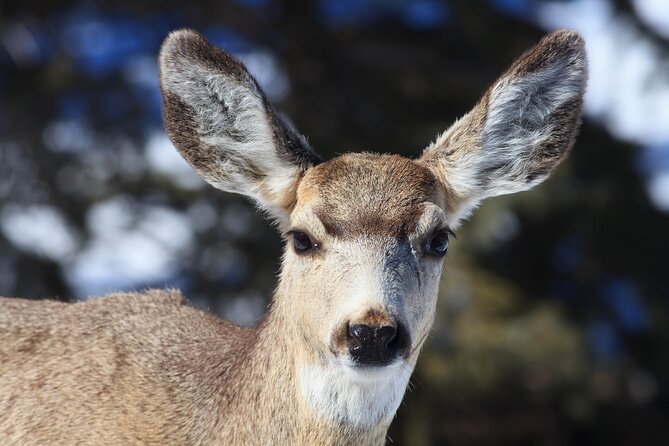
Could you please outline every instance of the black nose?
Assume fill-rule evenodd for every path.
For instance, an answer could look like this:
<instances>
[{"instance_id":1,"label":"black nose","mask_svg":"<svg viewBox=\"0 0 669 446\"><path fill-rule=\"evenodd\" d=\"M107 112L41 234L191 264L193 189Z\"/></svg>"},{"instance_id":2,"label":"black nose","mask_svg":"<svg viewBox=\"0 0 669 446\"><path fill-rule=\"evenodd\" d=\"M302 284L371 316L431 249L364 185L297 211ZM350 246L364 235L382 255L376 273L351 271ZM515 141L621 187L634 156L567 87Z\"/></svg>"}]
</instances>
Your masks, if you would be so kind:
<instances>
[{"instance_id":1,"label":"black nose","mask_svg":"<svg viewBox=\"0 0 669 446\"><path fill-rule=\"evenodd\" d=\"M348 333L349 335L349 352L353 360L362 365L373 365L377 366L386 365L395 359L401 347L400 342L398 342L398 329L392 326L373 326L362 324L349 325Z\"/></svg>"},{"instance_id":2,"label":"black nose","mask_svg":"<svg viewBox=\"0 0 669 446\"><path fill-rule=\"evenodd\" d=\"M349 326L349 333L352 338L357 340L364 344L373 343L383 347L387 346L395 337L397 332L395 328L391 326L372 326L360 324Z\"/></svg>"}]
</instances>

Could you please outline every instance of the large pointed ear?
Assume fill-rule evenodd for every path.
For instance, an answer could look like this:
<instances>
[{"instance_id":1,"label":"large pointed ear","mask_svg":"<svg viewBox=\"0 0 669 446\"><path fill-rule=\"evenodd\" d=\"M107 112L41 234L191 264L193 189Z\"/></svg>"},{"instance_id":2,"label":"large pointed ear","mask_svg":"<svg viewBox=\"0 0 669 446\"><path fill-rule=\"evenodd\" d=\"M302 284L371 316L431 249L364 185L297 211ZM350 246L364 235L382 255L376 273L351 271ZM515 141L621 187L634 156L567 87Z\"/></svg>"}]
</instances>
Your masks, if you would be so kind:
<instances>
[{"instance_id":1,"label":"large pointed ear","mask_svg":"<svg viewBox=\"0 0 669 446\"><path fill-rule=\"evenodd\" d=\"M163 116L167 133L181 154L204 179L221 190L238 193L251 197L261 208L267 211L283 226L287 223L289 214L295 203L296 187L305 170L321 160L303 136L299 135L271 106L257 83L240 62L227 53L211 45L198 33L188 30L172 32L164 42L160 54L160 83L163 100Z\"/></svg>"},{"instance_id":2,"label":"large pointed ear","mask_svg":"<svg viewBox=\"0 0 669 446\"><path fill-rule=\"evenodd\" d=\"M557 165L566 157L572 146L579 126L583 99L587 76L587 63L583 40L577 33L563 30L550 34L522 56L493 84L473 110L459 120L425 150L420 160L432 170L454 201L452 207L454 224L467 215L485 198L529 189L546 179Z\"/></svg>"}]
</instances>

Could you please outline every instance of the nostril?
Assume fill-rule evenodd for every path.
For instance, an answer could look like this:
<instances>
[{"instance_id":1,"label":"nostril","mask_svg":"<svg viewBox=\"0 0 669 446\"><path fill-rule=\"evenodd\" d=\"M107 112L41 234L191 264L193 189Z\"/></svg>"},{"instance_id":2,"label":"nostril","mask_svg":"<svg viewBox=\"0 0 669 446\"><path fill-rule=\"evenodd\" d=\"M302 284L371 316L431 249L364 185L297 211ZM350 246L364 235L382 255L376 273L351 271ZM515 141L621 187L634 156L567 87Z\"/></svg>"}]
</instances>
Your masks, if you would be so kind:
<instances>
[{"instance_id":1,"label":"nostril","mask_svg":"<svg viewBox=\"0 0 669 446\"><path fill-rule=\"evenodd\" d=\"M376 329L376 336L379 340L384 346L388 346L395 338L397 334L396 328L391 326L384 326Z\"/></svg>"}]
</instances>

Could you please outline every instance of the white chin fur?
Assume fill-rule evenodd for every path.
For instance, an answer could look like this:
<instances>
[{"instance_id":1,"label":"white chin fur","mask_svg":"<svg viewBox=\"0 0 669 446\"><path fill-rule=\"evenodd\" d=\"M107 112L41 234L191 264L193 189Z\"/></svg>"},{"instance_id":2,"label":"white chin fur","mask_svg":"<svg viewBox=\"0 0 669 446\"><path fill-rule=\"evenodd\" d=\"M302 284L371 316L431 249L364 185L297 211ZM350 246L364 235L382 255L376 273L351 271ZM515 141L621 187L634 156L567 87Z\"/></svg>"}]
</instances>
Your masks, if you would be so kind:
<instances>
[{"instance_id":1,"label":"white chin fur","mask_svg":"<svg viewBox=\"0 0 669 446\"><path fill-rule=\"evenodd\" d=\"M336 359L331 359L328 364L307 365L301 368L298 375L299 385L302 396L309 404L318 418L323 418L335 422L344 422L356 427L371 427L383 422L390 422L400 404L408 383L412 370L406 361L400 360L388 366L382 367L357 367L347 361L345 363Z\"/></svg>"}]
</instances>

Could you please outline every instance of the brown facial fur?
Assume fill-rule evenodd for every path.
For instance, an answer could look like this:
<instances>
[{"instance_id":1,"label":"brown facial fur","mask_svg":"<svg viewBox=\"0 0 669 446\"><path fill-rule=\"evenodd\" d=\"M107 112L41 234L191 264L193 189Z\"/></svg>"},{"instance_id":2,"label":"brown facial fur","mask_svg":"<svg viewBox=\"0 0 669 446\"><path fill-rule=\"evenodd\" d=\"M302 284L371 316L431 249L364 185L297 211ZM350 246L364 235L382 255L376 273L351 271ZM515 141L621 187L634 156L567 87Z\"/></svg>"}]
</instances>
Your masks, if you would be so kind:
<instances>
[{"instance_id":1,"label":"brown facial fur","mask_svg":"<svg viewBox=\"0 0 669 446\"><path fill-rule=\"evenodd\" d=\"M415 226L423 213L423 203L430 202L443 206L444 200L442 191L430 170L406 158L396 155L380 155L368 153L343 155L308 170L298 188L298 206L311 204L326 230L332 237L347 238L365 235L387 235L400 238L415 230Z\"/></svg>"}]
</instances>

